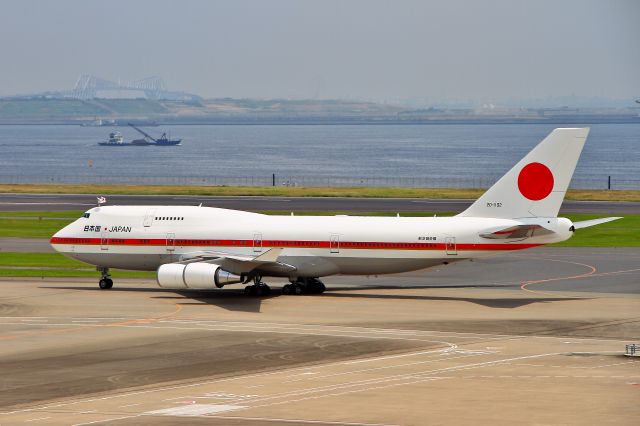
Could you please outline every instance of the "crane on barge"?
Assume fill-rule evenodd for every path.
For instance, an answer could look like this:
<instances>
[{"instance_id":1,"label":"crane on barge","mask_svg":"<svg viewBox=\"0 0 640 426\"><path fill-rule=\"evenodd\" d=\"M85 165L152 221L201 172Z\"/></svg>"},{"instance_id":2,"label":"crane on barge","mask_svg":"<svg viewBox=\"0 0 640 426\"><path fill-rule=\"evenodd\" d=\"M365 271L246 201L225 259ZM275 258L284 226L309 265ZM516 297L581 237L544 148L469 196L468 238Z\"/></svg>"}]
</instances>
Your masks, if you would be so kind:
<instances>
[{"instance_id":1,"label":"crane on barge","mask_svg":"<svg viewBox=\"0 0 640 426\"><path fill-rule=\"evenodd\" d=\"M126 123L144 136L144 140L150 145L167 146L175 146L181 144L181 139L175 139L173 140L168 138L166 132L163 132L159 138L154 138L150 135L135 125L131 123ZM133 141L134 144L137 141Z\"/></svg>"}]
</instances>

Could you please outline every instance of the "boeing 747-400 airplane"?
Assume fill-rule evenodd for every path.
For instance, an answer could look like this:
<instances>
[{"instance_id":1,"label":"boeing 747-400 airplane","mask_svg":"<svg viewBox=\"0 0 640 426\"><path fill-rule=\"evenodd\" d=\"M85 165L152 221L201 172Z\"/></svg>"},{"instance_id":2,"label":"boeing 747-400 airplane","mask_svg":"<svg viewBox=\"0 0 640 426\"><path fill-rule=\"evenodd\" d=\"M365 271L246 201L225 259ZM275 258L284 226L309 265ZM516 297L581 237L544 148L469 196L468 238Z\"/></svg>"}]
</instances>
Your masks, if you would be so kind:
<instances>
[{"instance_id":1,"label":"boeing 747-400 airplane","mask_svg":"<svg viewBox=\"0 0 640 426\"><path fill-rule=\"evenodd\" d=\"M101 273L100 288L112 288L109 268L156 271L159 287L174 289L212 289L234 284L248 284L244 291L249 294L267 294L271 289L261 280L265 277L287 277L291 283L282 288L285 294L322 293L326 288L319 278L335 274L356 275L392 274L535 247L567 240L576 230L617 219L607 218L575 223L557 216L588 134L589 128L560 128L553 131L538 145L466 210L454 217L428 217L278 216L200 206L98 206L87 211L83 216L56 233L50 241L54 248L65 255L96 266Z\"/></svg>"}]
</instances>

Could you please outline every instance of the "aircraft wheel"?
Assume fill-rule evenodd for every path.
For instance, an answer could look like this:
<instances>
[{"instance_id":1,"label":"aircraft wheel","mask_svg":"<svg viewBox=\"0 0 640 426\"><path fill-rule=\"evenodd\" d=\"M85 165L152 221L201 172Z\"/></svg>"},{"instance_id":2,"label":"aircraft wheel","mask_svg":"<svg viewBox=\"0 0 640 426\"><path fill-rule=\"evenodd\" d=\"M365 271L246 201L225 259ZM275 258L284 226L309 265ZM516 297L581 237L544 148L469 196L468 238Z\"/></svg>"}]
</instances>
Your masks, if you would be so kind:
<instances>
[{"instance_id":1,"label":"aircraft wheel","mask_svg":"<svg viewBox=\"0 0 640 426\"><path fill-rule=\"evenodd\" d=\"M247 286L246 286L244 290L244 294L249 296L251 295L255 295L256 293L256 291L255 286L251 285Z\"/></svg>"},{"instance_id":2,"label":"aircraft wheel","mask_svg":"<svg viewBox=\"0 0 640 426\"><path fill-rule=\"evenodd\" d=\"M298 284L294 284L293 287L293 292L295 295L299 295L303 294L305 289L304 288L302 285Z\"/></svg>"},{"instance_id":3,"label":"aircraft wheel","mask_svg":"<svg viewBox=\"0 0 640 426\"><path fill-rule=\"evenodd\" d=\"M99 285L100 289L111 289L113 286L113 282L111 279L107 278L104 278L99 281Z\"/></svg>"},{"instance_id":4,"label":"aircraft wheel","mask_svg":"<svg viewBox=\"0 0 640 426\"><path fill-rule=\"evenodd\" d=\"M264 285L259 286L258 291L258 295L262 296L266 296L270 295L271 291L271 288L267 285L266 284Z\"/></svg>"},{"instance_id":5,"label":"aircraft wheel","mask_svg":"<svg viewBox=\"0 0 640 426\"><path fill-rule=\"evenodd\" d=\"M318 289L317 288L317 293L320 294L324 293L326 289L326 286L321 282L319 282Z\"/></svg>"},{"instance_id":6,"label":"aircraft wheel","mask_svg":"<svg viewBox=\"0 0 640 426\"><path fill-rule=\"evenodd\" d=\"M291 294L292 292L292 286L291 284L287 284L283 286L282 290L282 294L287 295Z\"/></svg>"}]
</instances>

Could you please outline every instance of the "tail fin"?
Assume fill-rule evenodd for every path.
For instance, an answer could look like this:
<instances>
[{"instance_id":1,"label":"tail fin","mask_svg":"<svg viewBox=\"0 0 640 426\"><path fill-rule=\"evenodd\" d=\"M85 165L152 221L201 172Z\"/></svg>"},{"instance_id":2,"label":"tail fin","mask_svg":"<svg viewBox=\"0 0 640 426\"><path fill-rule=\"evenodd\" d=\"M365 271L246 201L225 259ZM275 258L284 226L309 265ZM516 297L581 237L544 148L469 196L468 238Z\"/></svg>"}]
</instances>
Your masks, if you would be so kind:
<instances>
[{"instance_id":1,"label":"tail fin","mask_svg":"<svg viewBox=\"0 0 640 426\"><path fill-rule=\"evenodd\" d=\"M540 217L556 217L560 208L588 134L590 128L557 128L552 132L466 210L457 216L505 218Z\"/></svg>"}]
</instances>

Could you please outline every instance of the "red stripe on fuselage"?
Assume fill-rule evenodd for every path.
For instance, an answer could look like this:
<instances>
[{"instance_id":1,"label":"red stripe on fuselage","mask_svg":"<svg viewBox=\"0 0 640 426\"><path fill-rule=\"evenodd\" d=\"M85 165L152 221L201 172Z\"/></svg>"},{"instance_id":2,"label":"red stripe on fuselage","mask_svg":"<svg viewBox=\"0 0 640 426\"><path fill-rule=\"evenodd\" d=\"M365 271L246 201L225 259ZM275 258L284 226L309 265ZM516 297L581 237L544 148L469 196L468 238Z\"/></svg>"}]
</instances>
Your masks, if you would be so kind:
<instances>
[{"instance_id":1,"label":"red stripe on fuselage","mask_svg":"<svg viewBox=\"0 0 640 426\"><path fill-rule=\"evenodd\" d=\"M50 244L81 245L137 246L168 246L167 239L110 238L104 240L100 238L81 238L51 237ZM339 249L393 250L446 250L447 245L443 243L380 242L379 242L340 241ZM234 240L218 239L211 240L193 239L175 239L170 246L181 247L253 247L254 240ZM261 247L266 248L272 247L285 248L329 248L333 245L328 241L276 240L261 240ZM536 247L544 244L473 244L459 243L455 245L457 250L491 251L502 250L518 250Z\"/></svg>"}]
</instances>

